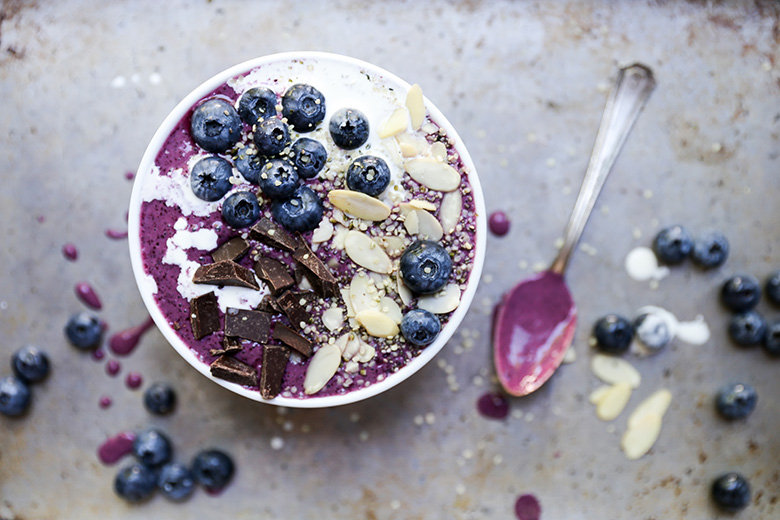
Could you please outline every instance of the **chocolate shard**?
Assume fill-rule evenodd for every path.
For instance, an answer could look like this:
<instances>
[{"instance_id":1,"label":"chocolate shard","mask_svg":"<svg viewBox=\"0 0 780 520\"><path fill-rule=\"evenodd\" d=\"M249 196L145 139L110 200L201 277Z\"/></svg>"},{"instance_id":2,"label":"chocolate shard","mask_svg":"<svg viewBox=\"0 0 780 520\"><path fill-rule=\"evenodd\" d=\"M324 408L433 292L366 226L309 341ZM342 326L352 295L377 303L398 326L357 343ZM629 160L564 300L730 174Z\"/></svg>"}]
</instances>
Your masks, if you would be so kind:
<instances>
[{"instance_id":1,"label":"chocolate shard","mask_svg":"<svg viewBox=\"0 0 780 520\"><path fill-rule=\"evenodd\" d=\"M234 237L220 245L219 247L211 252L211 255L214 262L218 262L227 260L236 261L245 255L250 250L250 244L244 239L240 237Z\"/></svg>"},{"instance_id":2,"label":"chocolate shard","mask_svg":"<svg viewBox=\"0 0 780 520\"><path fill-rule=\"evenodd\" d=\"M201 265L196 271L193 277L193 282L198 284L225 285L249 288L259 290L259 286L253 272L239 264L229 260L226 260L209 264Z\"/></svg>"},{"instance_id":3,"label":"chocolate shard","mask_svg":"<svg viewBox=\"0 0 780 520\"><path fill-rule=\"evenodd\" d=\"M234 383L246 386L257 386L258 383L257 370L248 364L232 356L222 355L210 364L210 369L212 376Z\"/></svg>"},{"instance_id":4,"label":"chocolate shard","mask_svg":"<svg viewBox=\"0 0 780 520\"><path fill-rule=\"evenodd\" d=\"M274 294L295 284L294 280L285 264L275 259L267 257L260 257L255 264L255 271L258 276L267 283Z\"/></svg>"},{"instance_id":5,"label":"chocolate shard","mask_svg":"<svg viewBox=\"0 0 780 520\"><path fill-rule=\"evenodd\" d=\"M250 229L250 237L256 240L271 247L289 252L293 252L299 245L299 240L291 235L283 228L267 217L261 217Z\"/></svg>"},{"instance_id":6,"label":"chocolate shard","mask_svg":"<svg viewBox=\"0 0 780 520\"><path fill-rule=\"evenodd\" d=\"M256 310L268 313L274 315L282 314L283 312L281 308L275 298L269 294L268 294L263 297L260 303L256 308Z\"/></svg>"},{"instance_id":7,"label":"chocolate shard","mask_svg":"<svg viewBox=\"0 0 780 520\"><path fill-rule=\"evenodd\" d=\"M330 270L316 255L301 238L300 245L293 253L293 258L304 268L310 279L317 293L324 298L339 296L339 287L337 282Z\"/></svg>"},{"instance_id":8,"label":"chocolate shard","mask_svg":"<svg viewBox=\"0 0 780 520\"><path fill-rule=\"evenodd\" d=\"M304 327L311 321L311 317L304 306L300 305L300 297L291 291L287 290L279 295L276 299L277 303L288 318L295 329L300 330Z\"/></svg>"},{"instance_id":9,"label":"chocolate shard","mask_svg":"<svg viewBox=\"0 0 780 520\"><path fill-rule=\"evenodd\" d=\"M309 340L288 327L283 323L276 323L273 332L273 338L278 340L297 351L305 357L310 357L313 352L313 345Z\"/></svg>"},{"instance_id":10,"label":"chocolate shard","mask_svg":"<svg viewBox=\"0 0 780 520\"><path fill-rule=\"evenodd\" d=\"M290 352L287 347L280 345L264 345L263 352L262 363L260 373L260 382L259 386L261 395L264 399L271 399L277 396L281 390L284 373L289 359Z\"/></svg>"},{"instance_id":11,"label":"chocolate shard","mask_svg":"<svg viewBox=\"0 0 780 520\"><path fill-rule=\"evenodd\" d=\"M267 343L270 333L270 323L271 315L260 311L231 308L227 308L225 316L225 336L231 336L238 337L261 343Z\"/></svg>"},{"instance_id":12,"label":"chocolate shard","mask_svg":"<svg viewBox=\"0 0 780 520\"><path fill-rule=\"evenodd\" d=\"M213 291L194 298L190 302L190 321L193 334L196 339L201 339L219 330L221 326L220 321L220 313L217 299Z\"/></svg>"},{"instance_id":13,"label":"chocolate shard","mask_svg":"<svg viewBox=\"0 0 780 520\"><path fill-rule=\"evenodd\" d=\"M242 351L244 347L240 338L230 336L226 336L223 340L223 348L217 349L210 349L209 354L213 356L228 355L234 355L237 353Z\"/></svg>"}]
</instances>

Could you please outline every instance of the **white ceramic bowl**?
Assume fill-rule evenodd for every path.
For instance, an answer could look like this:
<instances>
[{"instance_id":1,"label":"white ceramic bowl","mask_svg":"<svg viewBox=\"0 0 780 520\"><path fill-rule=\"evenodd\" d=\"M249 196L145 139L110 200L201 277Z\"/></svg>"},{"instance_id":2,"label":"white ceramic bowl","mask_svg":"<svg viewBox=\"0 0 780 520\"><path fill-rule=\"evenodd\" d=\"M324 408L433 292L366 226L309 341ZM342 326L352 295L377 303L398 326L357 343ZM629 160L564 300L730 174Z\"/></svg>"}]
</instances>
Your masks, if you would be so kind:
<instances>
[{"instance_id":1,"label":"white ceramic bowl","mask_svg":"<svg viewBox=\"0 0 780 520\"><path fill-rule=\"evenodd\" d=\"M279 396L270 400L261 399L259 392L213 377L207 364L200 360L195 353L173 330L157 305L142 261L139 229L143 187L149 176L156 157L169 135L191 107L230 79L262 67L277 67L281 64L296 61L331 66L335 69L364 73L383 78L384 83L398 92L407 92L411 85L396 76L372 64L344 56L318 52L290 52L260 57L234 66L212 77L196 88L175 107L158 128L146 150L137 172L129 207L129 245L133 271L144 302L155 323L165 338L181 356L204 376L231 391L254 400L287 407L314 408L338 406L359 401L381 393L397 385L419 370L441 350L454 333L465 316L473 299L482 272L486 243L486 216L482 191L475 167L463 143L455 130L444 116L429 100L425 99L425 106L432 118L452 139L469 174L477 216L477 225L474 263L467 288L462 295L461 302L434 342L423 349L421 353L400 370L369 386L340 395L318 397L314 395L304 399Z\"/></svg>"}]
</instances>

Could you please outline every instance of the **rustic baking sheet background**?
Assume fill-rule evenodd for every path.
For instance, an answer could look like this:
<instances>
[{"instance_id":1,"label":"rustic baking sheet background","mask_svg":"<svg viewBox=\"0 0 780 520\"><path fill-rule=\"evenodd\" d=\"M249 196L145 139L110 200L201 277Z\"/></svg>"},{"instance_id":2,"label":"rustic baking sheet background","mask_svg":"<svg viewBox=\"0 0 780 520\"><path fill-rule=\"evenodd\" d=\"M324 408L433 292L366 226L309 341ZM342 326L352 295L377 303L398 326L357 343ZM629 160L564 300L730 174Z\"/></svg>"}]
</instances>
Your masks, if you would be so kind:
<instances>
[{"instance_id":1,"label":"rustic baking sheet background","mask_svg":"<svg viewBox=\"0 0 780 520\"><path fill-rule=\"evenodd\" d=\"M724 334L728 315L717 303L718 285L736 271L764 277L780 265L778 132L780 128L779 4L773 1L717 2L475 1L465 2L77 1L3 1L0 11L0 374L10 372L6 359L20 346L31 341L47 349L54 373L36 392L31 414L20 421L0 417L0 517L4 519L280 518L451 519L512 518L515 499L526 492L539 498L543 518L709 519L719 516L708 500L708 485L719 472L735 469L750 477L755 500L739 518L778 518L780 445L780 363L759 351L734 348ZM62 330L69 315L83 308L72 290L77 281L89 281L104 300L101 315L115 331L144 322L146 313L132 279L126 241L107 238L106 229L123 230L131 185L124 172L135 169L153 132L175 103L199 83L224 68L255 56L287 50L323 50L369 60L422 87L460 132L478 168L489 210L506 210L513 222L508 237L489 237L485 272L475 302L460 331L435 361L403 385L369 401L328 411L284 410L247 401L207 381L178 357L154 329L113 379L104 366L66 345ZM581 317L575 341L578 358L531 397L511 400L511 414L504 422L485 419L476 411L476 399L492 389L488 313L504 290L539 265L551 262L582 178L608 89L618 67L639 61L653 67L659 84L614 168L567 274ZM712 340L701 346L678 344L652 359L629 358L644 375L628 409L658 388L668 387L675 395L655 449L639 461L627 461L618 447L628 413L609 424L598 421L586 397L598 383L589 368L588 330L597 317L612 311L629 315L644 304L662 305L684 320L702 314L713 330ZM233 453L239 467L234 483L218 498L199 491L185 504L171 504L160 496L140 507L127 506L112 493L114 467L101 466L94 452L109 435L156 425L172 436L179 460L187 461L200 448L216 444ZM719 228L731 239L732 255L725 266L710 273L680 266L655 289L627 277L621 263L631 248L648 243L661 226L681 222L695 232ZM747 421L729 425L716 417L711 402L716 387L735 378L754 383L759 393L759 407ZM174 416L151 417L141 405L141 392L126 389L124 376L139 371L146 382L172 380L181 400ZM79 261L67 262L60 250L67 241L79 247ZM114 406L100 410L99 397L111 396ZM761 310L774 320L780 312L762 303Z\"/></svg>"}]
</instances>

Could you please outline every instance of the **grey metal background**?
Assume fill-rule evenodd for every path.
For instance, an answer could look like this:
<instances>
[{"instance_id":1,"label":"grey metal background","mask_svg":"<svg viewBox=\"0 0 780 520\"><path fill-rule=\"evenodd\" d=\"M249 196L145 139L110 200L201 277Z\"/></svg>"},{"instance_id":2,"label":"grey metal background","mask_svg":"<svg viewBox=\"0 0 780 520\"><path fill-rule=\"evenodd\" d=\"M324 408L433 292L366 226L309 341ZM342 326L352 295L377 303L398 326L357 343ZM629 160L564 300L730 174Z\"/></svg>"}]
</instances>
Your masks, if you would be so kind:
<instances>
[{"instance_id":1,"label":"grey metal background","mask_svg":"<svg viewBox=\"0 0 780 520\"><path fill-rule=\"evenodd\" d=\"M709 482L719 472L736 468L751 478L756 500L739 518L777 518L780 450L780 363L757 350L737 350L724 335L727 313L716 303L719 283L739 270L763 277L779 266L778 147L780 82L778 2L428 1L424 2L118 1L4 1L0 15L0 371L13 351L29 341L48 349L54 372L36 391L31 415L20 421L0 417L0 518L30 520L92 518L264 518L459 519L512 518L516 496L529 492L540 498L543 518L716 518L708 497ZM479 170L489 210L507 210L513 229L505 238L489 237L485 276L462 331L429 366L399 387L369 401L338 409L284 411L244 400L205 380L181 360L156 331L149 333L116 378L66 344L61 331L69 315L83 307L72 293L76 281L90 281L104 300L101 315L115 331L144 321L145 311L133 283L125 241L105 238L105 228L122 229L131 187L123 172L135 169L154 130L175 103L200 82L230 65L264 54L298 49L332 51L370 61L420 85L460 132ZM491 385L489 309L507 287L553 257L582 178L608 89L618 67L638 60L654 68L659 84L607 183L567 274L581 317L575 340L578 357L532 397L511 400L511 417L501 422L480 418L474 403ZM630 359L645 377L628 409L662 385L671 389L675 397L654 452L635 462L626 461L618 448L627 413L609 425L598 421L586 396L598 384L588 368L588 329L595 319L609 310L630 314L645 304L660 304L686 320L703 313L714 333L710 342L698 347L679 344L653 359ZM110 489L117 467L102 467L94 452L107 435L154 424L172 435L179 459L186 461L200 448L217 444L233 453L239 466L234 483L218 498L199 492L186 504L172 505L159 496L141 507L127 507ZM727 265L711 273L680 266L654 290L627 277L621 263L631 247L648 244L661 225L683 223L695 232L718 228L729 236L733 250ZM758 409L747 421L731 425L717 419L710 403L716 387L734 378L753 382L760 394ZM129 371L140 371L148 382L174 380L181 402L174 416L155 419L142 408L140 391L129 391L122 380ZM68 241L79 246L78 262L66 262L59 249ZM102 394L115 400L107 411L97 407ZM779 317L780 311L761 304L768 317Z\"/></svg>"}]
</instances>

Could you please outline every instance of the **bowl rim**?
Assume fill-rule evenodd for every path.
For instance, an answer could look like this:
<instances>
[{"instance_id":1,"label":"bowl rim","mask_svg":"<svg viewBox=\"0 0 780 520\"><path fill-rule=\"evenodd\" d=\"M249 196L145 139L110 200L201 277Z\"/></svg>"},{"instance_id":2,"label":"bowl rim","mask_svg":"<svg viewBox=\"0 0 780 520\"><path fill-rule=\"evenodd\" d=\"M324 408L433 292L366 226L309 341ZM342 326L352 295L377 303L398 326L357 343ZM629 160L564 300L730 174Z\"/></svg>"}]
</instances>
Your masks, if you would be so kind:
<instances>
[{"instance_id":1,"label":"bowl rim","mask_svg":"<svg viewBox=\"0 0 780 520\"><path fill-rule=\"evenodd\" d=\"M299 399L280 395L272 399L263 399L259 392L212 376L208 367L174 331L157 305L153 293L144 289L146 277L141 253L140 232L140 210L143 202L142 186L160 150L171 132L192 106L230 79L262 66L281 61L302 60L329 61L359 68L382 76L384 82L393 83L407 92L411 85L396 75L374 64L344 55L315 51L296 51L266 55L241 62L214 75L197 86L174 107L156 130L143 155L136 173L128 210L128 238L131 263L135 281L148 312L165 339L192 367L215 383L239 395L262 403L294 408L327 408L358 402L382 393L396 386L416 373L440 352L462 323L472 302L480 280L485 257L487 218L483 193L475 166L461 138L442 112L425 97L425 106L431 117L452 139L468 174L475 206L476 240L474 262L466 289L461 296L461 302L435 340L398 371L364 388L337 395Z\"/></svg>"}]
</instances>

